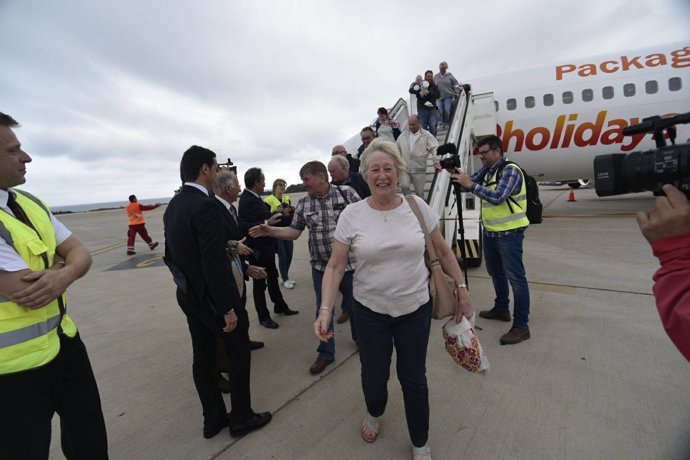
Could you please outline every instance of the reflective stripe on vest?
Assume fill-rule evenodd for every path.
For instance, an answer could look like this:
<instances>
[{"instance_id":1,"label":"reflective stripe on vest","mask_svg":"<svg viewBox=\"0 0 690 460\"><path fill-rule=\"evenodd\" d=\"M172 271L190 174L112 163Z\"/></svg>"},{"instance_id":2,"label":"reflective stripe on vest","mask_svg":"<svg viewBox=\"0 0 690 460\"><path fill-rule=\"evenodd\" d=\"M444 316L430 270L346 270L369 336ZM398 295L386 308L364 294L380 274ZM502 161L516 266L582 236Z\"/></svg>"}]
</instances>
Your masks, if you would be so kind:
<instances>
[{"instance_id":1,"label":"reflective stripe on vest","mask_svg":"<svg viewBox=\"0 0 690 460\"><path fill-rule=\"evenodd\" d=\"M64 334L71 337L75 336L77 331L76 326L65 313L60 323L62 298L54 300L42 308L32 309L22 307L6 298L0 298L0 375L14 373L35 368L48 363L56 356L60 348L58 331L60 327ZM0 236L13 248L32 271L41 271L52 263L57 245L55 234L48 209L39 199L24 192L15 190L17 202L33 225L34 229L5 212L0 211Z\"/></svg>"},{"instance_id":2,"label":"reflective stripe on vest","mask_svg":"<svg viewBox=\"0 0 690 460\"><path fill-rule=\"evenodd\" d=\"M515 203L508 204L508 199L501 203L497 204L493 204L483 200L481 201L482 213L482 223L487 231L495 232L512 230L529 226L529 221L526 215L526 182L524 176L518 167L518 171L522 178L520 190L517 194L510 197ZM498 184L496 179L496 174L485 179L484 186L491 190L496 190ZM505 168L512 167L517 168L516 165L509 164ZM511 211L511 205L514 212Z\"/></svg>"}]
</instances>

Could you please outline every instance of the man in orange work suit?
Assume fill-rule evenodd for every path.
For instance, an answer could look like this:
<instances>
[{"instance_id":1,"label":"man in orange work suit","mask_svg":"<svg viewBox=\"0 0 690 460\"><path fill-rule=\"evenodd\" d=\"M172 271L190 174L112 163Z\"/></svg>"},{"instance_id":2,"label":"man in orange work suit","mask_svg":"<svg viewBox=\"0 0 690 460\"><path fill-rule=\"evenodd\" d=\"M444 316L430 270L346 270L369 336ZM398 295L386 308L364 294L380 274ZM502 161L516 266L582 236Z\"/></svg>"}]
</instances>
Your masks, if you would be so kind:
<instances>
[{"instance_id":1,"label":"man in orange work suit","mask_svg":"<svg viewBox=\"0 0 690 460\"><path fill-rule=\"evenodd\" d=\"M159 243L157 242L153 242L149 236L145 226L145 221L143 215L143 211L155 209L162 205L158 203L151 205L139 204L135 195L130 195L129 198L130 203L126 209L129 221L127 249L127 255L133 255L137 253L134 251L135 239L137 232L149 246L151 250L155 249Z\"/></svg>"}]
</instances>

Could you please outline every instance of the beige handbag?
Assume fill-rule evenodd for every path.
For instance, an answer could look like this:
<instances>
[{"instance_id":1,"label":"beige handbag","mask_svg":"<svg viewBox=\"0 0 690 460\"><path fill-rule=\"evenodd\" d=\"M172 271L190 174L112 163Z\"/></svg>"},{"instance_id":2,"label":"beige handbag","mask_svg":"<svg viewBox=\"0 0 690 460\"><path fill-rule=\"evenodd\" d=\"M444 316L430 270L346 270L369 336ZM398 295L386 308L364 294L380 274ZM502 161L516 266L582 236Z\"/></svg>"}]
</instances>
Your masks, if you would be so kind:
<instances>
[{"instance_id":1,"label":"beige handbag","mask_svg":"<svg viewBox=\"0 0 690 460\"><path fill-rule=\"evenodd\" d=\"M408 195L406 198L413 212L417 218L424 234L426 243L425 260L426 264L430 271L429 284L430 294L432 298L432 317L435 319L440 319L455 315L458 304L458 289L455 280L444 272L437 256L431 238L428 233L421 214L418 204L413 195Z\"/></svg>"}]
</instances>

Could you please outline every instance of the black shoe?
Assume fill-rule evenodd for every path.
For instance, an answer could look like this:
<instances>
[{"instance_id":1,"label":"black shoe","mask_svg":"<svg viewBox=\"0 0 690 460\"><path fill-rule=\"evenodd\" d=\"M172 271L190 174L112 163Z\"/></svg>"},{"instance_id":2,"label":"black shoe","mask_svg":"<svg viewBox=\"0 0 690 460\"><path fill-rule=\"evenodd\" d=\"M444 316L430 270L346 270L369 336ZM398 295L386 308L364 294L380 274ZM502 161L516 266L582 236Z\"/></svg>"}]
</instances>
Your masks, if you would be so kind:
<instances>
[{"instance_id":1,"label":"black shoe","mask_svg":"<svg viewBox=\"0 0 690 460\"><path fill-rule=\"evenodd\" d=\"M277 314L281 314L287 316L289 316L299 314L299 311L293 310L291 310L287 305L283 306L285 307L279 308L276 306L274 306L274 313Z\"/></svg>"},{"instance_id":2,"label":"black shoe","mask_svg":"<svg viewBox=\"0 0 690 460\"><path fill-rule=\"evenodd\" d=\"M268 319L263 321L262 320L260 324L265 327L271 329L276 329L280 326L278 324L271 319L270 318Z\"/></svg>"},{"instance_id":3,"label":"black shoe","mask_svg":"<svg viewBox=\"0 0 690 460\"><path fill-rule=\"evenodd\" d=\"M261 428L271 421L272 417L271 412L264 412L262 413L254 413L246 420L240 423L230 423L230 434L233 436L241 436L250 432Z\"/></svg>"},{"instance_id":4,"label":"black shoe","mask_svg":"<svg viewBox=\"0 0 690 460\"><path fill-rule=\"evenodd\" d=\"M230 425L229 418L230 414L226 414L226 416L217 424L212 426L208 426L204 425L203 434L204 438L209 439L217 435L224 428Z\"/></svg>"},{"instance_id":5,"label":"black shoe","mask_svg":"<svg viewBox=\"0 0 690 460\"><path fill-rule=\"evenodd\" d=\"M252 351L253 350L259 349L264 347L264 342L258 341L250 341L250 346Z\"/></svg>"},{"instance_id":6,"label":"black shoe","mask_svg":"<svg viewBox=\"0 0 690 460\"><path fill-rule=\"evenodd\" d=\"M159 244L158 242L154 242L150 247L150 250L154 250Z\"/></svg>"},{"instance_id":7,"label":"black shoe","mask_svg":"<svg viewBox=\"0 0 690 460\"><path fill-rule=\"evenodd\" d=\"M221 392L226 394L230 393L230 384L228 380L226 379L219 373L217 379L217 385Z\"/></svg>"},{"instance_id":8,"label":"black shoe","mask_svg":"<svg viewBox=\"0 0 690 460\"><path fill-rule=\"evenodd\" d=\"M499 320L509 322L507 321L512 321L511 315L509 310L500 310L495 307L490 310L486 310L480 311L479 316L482 318Z\"/></svg>"},{"instance_id":9,"label":"black shoe","mask_svg":"<svg viewBox=\"0 0 690 460\"><path fill-rule=\"evenodd\" d=\"M127 255L129 256L134 255L137 253L134 251L127 251Z\"/></svg>"}]
</instances>

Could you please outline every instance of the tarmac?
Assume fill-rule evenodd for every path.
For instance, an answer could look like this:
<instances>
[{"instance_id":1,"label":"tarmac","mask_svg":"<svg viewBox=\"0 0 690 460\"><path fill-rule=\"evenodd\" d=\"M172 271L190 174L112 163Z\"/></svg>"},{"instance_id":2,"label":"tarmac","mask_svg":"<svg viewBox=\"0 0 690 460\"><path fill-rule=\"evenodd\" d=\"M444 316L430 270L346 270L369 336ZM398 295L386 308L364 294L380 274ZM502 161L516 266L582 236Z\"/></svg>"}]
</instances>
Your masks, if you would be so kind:
<instances>
[{"instance_id":1,"label":"tarmac","mask_svg":"<svg viewBox=\"0 0 690 460\"><path fill-rule=\"evenodd\" d=\"M658 265L635 222L634 211L653 208L651 193L601 199L590 188L575 191L577 202L567 202L568 187L542 187L541 196L546 209L544 223L529 228L525 240L525 261L531 293L530 340L514 346L499 346L499 337L509 329L509 323L477 319L477 334L492 365L485 375L474 375L457 366L444 349L440 321L433 321L427 363L431 410L430 444L434 459L582 460L587 459L690 460L690 365L669 341L659 319L652 294L652 276ZM292 317L273 316L281 328L272 331L259 326L249 288L250 338L266 342L265 348L252 352L252 398L255 411L273 411L273 421L261 430L233 439L226 430L209 441L203 438L201 408L191 377L191 344L185 318L175 301L172 278L163 263L162 208L145 213L149 233L162 244L152 252L138 239L136 256L125 256L127 222L124 210L101 211L58 216L92 251L94 262L90 272L70 288L68 310L75 320L88 349L100 391L108 431L110 456L115 459L409 459L411 454L400 388L393 368L389 385L389 402L376 443L364 443L359 434L364 409L358 355L347 324L336 326L336 362L321 375L311 376L307 370L316 357L317 340L312 331L315 303L309 267L306 234L296 241L290 276L297 284L295 290L282 289L288 305L301 313ZM484 265L469 270L469 284L475 310L491 308L494 294ZM55 416L51 458L64 458L59 445L59 422Z\"/></svg>"}]
</instances>

